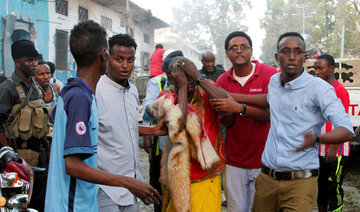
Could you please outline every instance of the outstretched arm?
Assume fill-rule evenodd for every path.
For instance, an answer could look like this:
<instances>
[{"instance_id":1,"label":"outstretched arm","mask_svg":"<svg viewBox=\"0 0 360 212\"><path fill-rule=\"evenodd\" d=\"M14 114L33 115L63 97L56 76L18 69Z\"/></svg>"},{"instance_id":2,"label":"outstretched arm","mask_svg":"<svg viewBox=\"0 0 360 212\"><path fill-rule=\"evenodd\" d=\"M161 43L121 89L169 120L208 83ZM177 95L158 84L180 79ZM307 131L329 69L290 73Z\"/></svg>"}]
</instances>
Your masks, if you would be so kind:
<instances>
[{"instance_id":1,"label":"outstretched arm","mask_svg":"<svg viewBox=\"0 0 360 212\"><path fill-rule=\"evenodd\" d=\"M139 198L147 205L153 203L160 204L161 198L160 194L153 187L138 180L130 177L123 176L111 174L92 167L84 163L81 159L79 155L70 155L65 157L65 165L66 173L71 176L78 179L93 183L106 185L123 187L129 189L129 191Z\"/></svg>"},{"instance_id":2,"label":"outstretched arm","mask_svg":"<svg viewBox=\"0 0 360 212\"><path fill-rule=\"evenodd\" d=\"M229 113L237 113L244 112L244 105L236 103L235 101L229 98L225 90L221 88L214 86L210 81L206 80L200 80L199 84L208 95L212 102L213 106L217 107L216 111L222 115L222 123L227 127L231 126L233 122L232 115L229 115ZM269 106L267 102L266 95L249 95L233 94L229 94L238 102L246 103L261 107L259 108L250 106L246 108L246 115L258 120L269 121L270 117L270 112L266 109L260 109L263 108L268 108ZM182 68L186 74L194 80L199 80L200 74L193 62L185 58L182 59L180 59L176 65ZM213 99L217 99L214 102Z\"/></svg>"},{"instance_id":3,"label":"outstretched arm","mask_svg":"<svg viewBox=\"0 0 360 212\"><path fill-rule=\"evenodd\" d=\"M268 108L262 108L250 106L244 103L247 103L253 104L255 102L247 101L246 97L247 98L254 101L255 100L259 102L257 103L264 103L261 101L266 101L266 95L249 95L237 94L231 93L230 95L229 93L229 98L220 98L212 99L210 100L212 104L214 109L219 112L228 112L232 113L241 114L240 113L246 116L262 121L269 121L270 119L270 113ZM241 97L243 95L245 98L238 98L238 100L244 100L244 101L240 103L236 101L233 98L233 96L237 97ZM230 118L225 119L230 121ZM226 122L225 121L224 125L227 126L225 123L228 123ZM251 97L256 96L253 98Z\"/></svg>"},{"instance_id":4,"label":"outstretched arm","mask_svg":"<svg viewBox=\"0 0 360 212\"><path fill-rule=\"evenodd\" d=\"M335 129L328 133L322 134L319 137L319 139L320 143L327 144L338 144L350 140L354 137L354 134L344 127L340 126L335 128ZM300 147L295 150L295 152L301 151L307 148L312 147L316 145L317 140L315 135L310 133L305 133L304 136L304 140Z\"/></svg>"},{"instance_id":5,"label":"outstretched arm","mask_svg":"<svg viewBox=\"0 0 360 212\"><path fill-rule=\"evenodd\" d=\"M237 102L254 105L255 106L262 108L269 108L269 105L267 101L267 94L263 94L251 95L234 93L230 93L231 97Z\"/></svg>"},{"instance_id":6,"label":"outstretched arm","mask_svg":"<svg viewBox=\"0 0 360 212\"><path fill-rule=\"evenodd\" d=\"M162 119L157 125L152 127L153 126L146 126L140 125L139 128L139 135L146 135L159 136L163 136L168 134L168 130L166 124L166 120L164 119Z\"/></svg>"}]
</instances>

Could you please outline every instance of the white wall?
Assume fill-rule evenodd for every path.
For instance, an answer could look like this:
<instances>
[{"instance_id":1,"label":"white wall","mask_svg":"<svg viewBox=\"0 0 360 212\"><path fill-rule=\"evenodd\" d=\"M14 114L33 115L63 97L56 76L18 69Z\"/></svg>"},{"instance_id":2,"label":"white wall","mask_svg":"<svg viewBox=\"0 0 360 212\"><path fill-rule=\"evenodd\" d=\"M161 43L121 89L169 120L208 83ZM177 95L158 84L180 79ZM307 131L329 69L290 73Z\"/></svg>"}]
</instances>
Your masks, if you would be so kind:
<instances>
[{"instance_id":1,"label":"white wall","mask_svg":"<svg viewBox=\"0 0 360 212\"><path fill-rule=\"evenodd\" d=\"M60 30L69 32L70 37L70 32L74 25L78 24L78 9L79 5L87 9L88 9L88 18L95 21L101 25L101 17L102 15L108 18L112 19L112 30L107 30L109 38L113 35L120 33L126 33L126 28L121 26L121 14L107 7L104 7L92 1L86 0L68 0L68 14L67 16L59 14L55 12L55 1L49 1L50 36L49 45L49 61L55 61L55 38L56 30ZM153 30L136 25L132 22L130 22L132 27L134 31L134 38L138 46L136 54L136 58L135 65L140 66L140 57L142 50L151 54L154 49L154 35ZM150 45L144 42L143 30L146 30L150 37ZM72 63L72 56L69 55L68 62Z\"/></svg>"}]
</instances>

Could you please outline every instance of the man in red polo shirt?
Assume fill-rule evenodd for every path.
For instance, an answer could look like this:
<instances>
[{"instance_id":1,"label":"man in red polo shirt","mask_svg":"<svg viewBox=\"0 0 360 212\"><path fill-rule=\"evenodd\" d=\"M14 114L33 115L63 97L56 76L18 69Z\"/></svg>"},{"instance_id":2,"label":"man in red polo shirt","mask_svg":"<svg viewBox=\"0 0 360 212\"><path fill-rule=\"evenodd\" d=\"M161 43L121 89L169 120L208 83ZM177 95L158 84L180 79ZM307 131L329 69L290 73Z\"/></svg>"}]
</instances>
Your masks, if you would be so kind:
<instances>
[{"instance_id":1,"label":"man in red polo shirt","mask_svg":"<svg viewBox=\"0 0 360 212\"><path fill-rule=\"evenodd\" d=\"M237 113L222 117L222 124L226 127L225 146L225 150L227 159L224 180L225 193L228 205L228 212L249 212L254 198L255 190L255 180L262 166L261 157L264 148L270 125L269 118L269 111L249 105L242 104L242 110ZM226 90L231 93L252 94L265 94L269 91L267 87L271 76L277 72L275 68L262 64L257 61L250 61L252 54L252 42L250 38L246 33L239 31L235 31L228 35L225 41L225 48L226 54L233 66L233 67L218 78L217 84Z\"/></svg>"},{"instance_id":2,"label":"man in red polo shirt","mask_svg":"<svg viewBox=\"0 0 360 212\"><path fill-rule=\"evenodd\" d=\"M150 58L150 78L158 75L163 74L163 70L162 72L161 67L163 60L163 55L165 51L162 44L158 44L155 46L155 50Z\"/></svg>"},{"instance_id":3,"label":"man in red polo shirt","mask_svg":"<svg viewBox=\"0 0 360 212\"><path fill-rule=\"evenodd\" d=\"M335 211L342 211L343 205L343 199L344 193L342 187L344 175L343 167L349 155L350 149L350 142L347 142L335 145L325 144L320 144L319 148L320 170L318 181L318 212ZM314 64L316 75L326 81L334 87L337 96L341 101L345 109L346 113L348 113L349 105L349 94L343 85L336 79L334 74L335 64L334 58L328 54L321 54L316 60ZM332 132L333 128L331 122L327 121L322 129L322 133Z\"/></svg>"}]
</instances>

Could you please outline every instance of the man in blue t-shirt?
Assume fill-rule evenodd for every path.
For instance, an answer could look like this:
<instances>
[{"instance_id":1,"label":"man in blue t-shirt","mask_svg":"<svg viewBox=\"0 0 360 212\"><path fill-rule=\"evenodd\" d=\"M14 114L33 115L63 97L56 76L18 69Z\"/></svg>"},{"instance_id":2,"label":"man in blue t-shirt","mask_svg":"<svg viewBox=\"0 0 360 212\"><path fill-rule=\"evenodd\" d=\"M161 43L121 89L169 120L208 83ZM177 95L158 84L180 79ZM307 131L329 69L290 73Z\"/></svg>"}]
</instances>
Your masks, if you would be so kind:
<instances>
[{"instance_id":1,"label":"man in blue t-shirt","mask_svg":"<svg viewBox=\"0 0 360 212\"><path fill-rule=\"evenodd\" d=\"M57 105L52 114L54 122L54 133L53 137L47 188L45 207L45 211L98 211L96 184L101 184L124 187L128 189L136 196L148 203L158 203L161 198L157 191L149 185L129 177L116 175L101 171L96 168L97 158L97 143L99 124L97 106L94 95L95 89L100 76L104 74L109 57L108 46L106 32L103 27L93 21L84 21L75 26L70 35L70 50L77 64L77 77L74 79L69 79L67 84L60 93ZM167 131L161 126L152 128L153 132L161 134Z\"/></svg>"}]
</instances>

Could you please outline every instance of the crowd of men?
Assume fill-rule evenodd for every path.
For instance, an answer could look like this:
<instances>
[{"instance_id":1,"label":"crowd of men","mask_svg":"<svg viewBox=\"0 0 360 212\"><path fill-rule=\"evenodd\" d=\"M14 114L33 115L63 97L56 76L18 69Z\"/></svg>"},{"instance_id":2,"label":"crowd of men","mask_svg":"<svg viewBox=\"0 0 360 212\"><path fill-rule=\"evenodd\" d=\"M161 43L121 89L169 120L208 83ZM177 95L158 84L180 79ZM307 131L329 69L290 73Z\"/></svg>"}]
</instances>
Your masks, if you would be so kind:
<instances>
[{"instance_id":1,"label":"crowd of men","mask_svg":"<svg viewBox=\"0 0 360 212\"><path fill-rule=\"evenodd\" d=\"M348 116L349 96L343 85L334 78L335 61L331 55L325 54L319 56L314 65L317 77L308 74L303 66L307 56L305 42L301 35L295 32L286 32L278 38L275 58L280 66L281 73L273 67L251 59L253 53L252 40L245 32L237 31L230 33L224 40L225 54L233 66L227 71L215 66L215 55L210 51L203 52L201 60L203 67L199 70L180 50L166 49L158 44L150 60L150 77L143 105L145 111L143 117L145 125L139 125L140 105L137 89L129 80L135 65L136 42L130 35L120 34L107 38L105 29L93 21L84 21L73 27L70 37L70 50L77 64L77 77L70 79L64 87L51 78L55 68L52 63L43 61L32 42L25 40L15 41L12 45L12 54L15 64L15 73L0 84L0 145L13 147L30 165L45 168L35 174L34 192L29 206L41 211L139 211L139 199L146 204L155 204L154 211L221 211L221 194L223 185L229 212L245 211L312 211L317 201L319 211L341 211L343 206L342 180L344 176L343 167L349 154L349 141L353 136L352 125ZM143 181L139 159L139 135L145 136L145 148L149 154L150 168L150 186Z\"/></svg>"}]
</instances>

